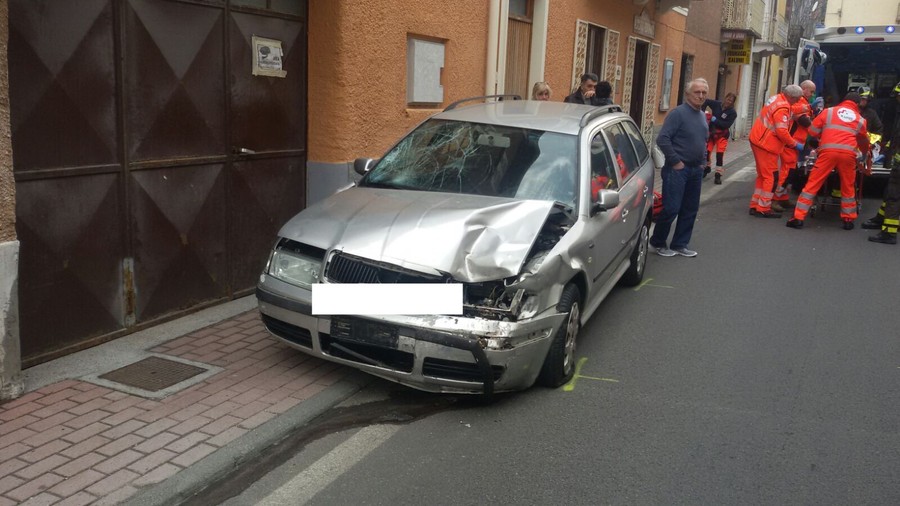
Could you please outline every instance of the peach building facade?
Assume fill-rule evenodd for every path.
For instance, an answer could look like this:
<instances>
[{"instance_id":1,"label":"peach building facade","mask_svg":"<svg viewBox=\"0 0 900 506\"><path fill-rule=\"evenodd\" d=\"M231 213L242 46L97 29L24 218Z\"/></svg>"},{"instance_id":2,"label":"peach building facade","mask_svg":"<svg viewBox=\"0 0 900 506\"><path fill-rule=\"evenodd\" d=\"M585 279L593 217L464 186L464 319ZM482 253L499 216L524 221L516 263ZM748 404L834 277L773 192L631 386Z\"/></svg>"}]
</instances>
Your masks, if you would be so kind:
<instances>
[{"instance_id":1,"label":"peach building facade","mask_svg":"<svg viewBox=\"0 0 900 506\"><path fill-rule=\"evenodd\" d=\"M535 81L548 81L553 91L552 100L563 100L577 85L578 75L590 71L613 84L613 100L636 119L647 139L651 141L669 109L679 105L684 83L692 77L706 77L713 95L716 88L720 55L718 35L722 1L695 1L691 10L680 7L660 9L658 3L641 0L461 0L450 4L434 0L394 0L377 3L349 0L338 2L309 2L309 48L307 202L312 204L353 180L352 160L358 157L378 157L406 132L455 100L486 94L509 93L528 95ZM411 38L441 45L444 56L439 76L442 98L438 103L409 104L410 55L408 49Z\"/></svg>"}]
</instances>

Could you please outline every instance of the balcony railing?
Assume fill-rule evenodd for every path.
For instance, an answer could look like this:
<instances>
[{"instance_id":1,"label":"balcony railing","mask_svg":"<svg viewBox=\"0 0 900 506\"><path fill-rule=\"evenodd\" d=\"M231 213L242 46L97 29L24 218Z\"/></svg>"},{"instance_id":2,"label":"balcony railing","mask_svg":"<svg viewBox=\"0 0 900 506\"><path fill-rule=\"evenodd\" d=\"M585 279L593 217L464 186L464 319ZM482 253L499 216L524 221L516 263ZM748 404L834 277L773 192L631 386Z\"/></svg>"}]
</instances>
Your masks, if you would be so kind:
<instances>
[{"instance_id":1,"label":"balcony railing","mask_svg":"<svg viewBox=\"0 0 900 506\"><path fill-rule=\"evenodd\" d=\"M764 36L765 9L765 0L725 0L722 29L740 30L752 32L758 39Z\"/></svg>"}]
</instances>

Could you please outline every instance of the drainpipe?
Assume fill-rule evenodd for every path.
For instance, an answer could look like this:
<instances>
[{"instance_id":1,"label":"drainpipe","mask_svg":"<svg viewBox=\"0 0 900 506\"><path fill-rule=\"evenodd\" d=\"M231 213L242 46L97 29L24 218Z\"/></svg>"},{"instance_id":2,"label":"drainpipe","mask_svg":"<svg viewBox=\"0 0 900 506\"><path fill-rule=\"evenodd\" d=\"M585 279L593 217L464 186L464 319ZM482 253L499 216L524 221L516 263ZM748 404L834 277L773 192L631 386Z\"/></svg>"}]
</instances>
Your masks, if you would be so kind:
<instances>
[{"instance_id":1,"label":"drainpipe","mask_svg":"<svg viewBox=\"0 0 900 506\"><path fill-rule=\"evenodd\" d=\"M488 26L487 49L487 63L485 87L485 95L498 94L498 64L499 42L499 36L501 4L503 0L490 0Z\"/></svg>"}]
</instances>

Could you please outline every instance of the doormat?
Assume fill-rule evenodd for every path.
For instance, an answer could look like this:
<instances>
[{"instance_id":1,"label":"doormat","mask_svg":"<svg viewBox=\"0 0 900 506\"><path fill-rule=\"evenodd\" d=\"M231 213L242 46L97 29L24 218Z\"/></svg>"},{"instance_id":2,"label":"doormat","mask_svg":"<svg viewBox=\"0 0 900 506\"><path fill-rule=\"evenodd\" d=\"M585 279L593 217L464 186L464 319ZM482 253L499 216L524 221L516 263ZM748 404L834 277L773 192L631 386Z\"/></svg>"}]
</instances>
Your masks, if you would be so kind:
<instances>
[{"instance_id":1,"label":"doormat","mask_svg":"<svg viewBox=\"0 0 900 506\"><path fill-rule=\"evenodd\" d=\"M87 375L78 379L122 392L147 398L159 400L203 381L223 371L221 367L195 362L180 358L167 358L157 355L149 355L148 357L133 363L100 375Z\"/></svg>"}]
</instances>

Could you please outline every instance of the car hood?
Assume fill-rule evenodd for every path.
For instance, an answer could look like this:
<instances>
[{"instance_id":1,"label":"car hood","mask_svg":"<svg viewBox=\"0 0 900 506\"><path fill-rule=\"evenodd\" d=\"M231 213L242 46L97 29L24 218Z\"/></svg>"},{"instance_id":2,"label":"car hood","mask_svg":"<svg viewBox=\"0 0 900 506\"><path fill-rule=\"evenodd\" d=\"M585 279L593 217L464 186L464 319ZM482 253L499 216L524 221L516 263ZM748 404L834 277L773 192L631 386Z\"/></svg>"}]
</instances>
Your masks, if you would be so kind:
<instances>
[{"instance_id":1,"label":"car hood","mask_svg":"<svg viewBox=\"0 0 900 506\"><path fill-rule=\"evenodd\" d=\"M352 188L338 193L298 214L281 228L280 236L327 250L334 249L358 256L430 274L448 274L458 281L477 282L500 279L518 274L554 203L549 201L513 200L508 198L371 188Z\"/></svg>"}]
</instances>

